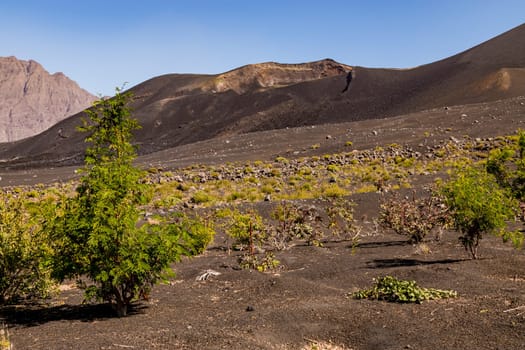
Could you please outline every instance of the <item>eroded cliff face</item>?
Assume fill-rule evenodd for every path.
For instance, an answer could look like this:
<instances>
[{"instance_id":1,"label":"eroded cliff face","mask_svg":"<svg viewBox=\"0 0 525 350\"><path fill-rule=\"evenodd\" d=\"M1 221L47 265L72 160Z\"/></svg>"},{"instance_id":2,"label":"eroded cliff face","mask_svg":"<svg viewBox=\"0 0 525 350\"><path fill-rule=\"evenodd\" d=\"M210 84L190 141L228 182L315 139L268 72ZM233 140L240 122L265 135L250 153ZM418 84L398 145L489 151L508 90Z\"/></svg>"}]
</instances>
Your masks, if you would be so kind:
<instances>
[{"instance_id":1,"label":"eroded cliff face","mask_svg":"<svg viewBox=\"0 0 525 350\"><path fill-rule=\"evenodd\" d=\"M0 57L0 142L9 142L32 136L41 132L67 117L89 107L96 97L79 87L78 84L61 73L50 74L38 63L32 60L27 61L19 60L14 57Z\"/></svg>"}]
</instances>

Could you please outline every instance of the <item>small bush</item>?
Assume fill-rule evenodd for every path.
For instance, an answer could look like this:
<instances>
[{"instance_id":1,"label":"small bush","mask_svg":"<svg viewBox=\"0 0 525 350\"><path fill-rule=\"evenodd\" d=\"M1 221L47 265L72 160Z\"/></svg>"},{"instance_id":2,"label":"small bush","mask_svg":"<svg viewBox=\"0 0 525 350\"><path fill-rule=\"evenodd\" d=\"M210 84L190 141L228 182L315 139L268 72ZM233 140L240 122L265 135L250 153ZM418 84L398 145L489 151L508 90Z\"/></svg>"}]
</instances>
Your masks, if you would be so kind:
<instances>
[{"instance_id":1,"label":"small bush","mask_svg":"<svg viewBox=\"0 0 525 350\"><path fill-rule=\"evenodd\" d=\"M281 156L279 156L275 158L275 162L279 163L288 164L289 162L290 161L286 158Z\"/></svg>"},{"instance_id":2,"label":"small bush","mask_svg":"<svg viewBox=\"0 0 525 350\"><path fill-rule=\"evenodd\" d=\"M207 193L203 191L196 191L191 198L191 201L196 204L202 204L210 202L213 200L213 197Z\"/></svg>"},{"instance_id":3,"label":"small bush","mask_svg":"<svg viewBox=\"0 0 525 350\"><path fill-rule=\"evenodd\" d=\"M275 258L275 255L271 252L266 252L263 258L261 259L255 254L246 254L242 255L239 259L239 264L241 268L246 269L253 269L258 271L263 272L276 269L280 265L280 261Z\"/></svg>"},{"instance_id":4,"label":"small bush","mask_svg":"<svg viewBox=\"0 0 525 350\"><path fill-rule=\"evenodd\" d=\"M322 195L324 197L332 198L343 197L349 194L349 192L345 189L334 183L329 184L323 185L321 189Z\"/></svg>"},{"instance_id":5,"label":"small bush","mask_svg":"<svg viewBox=\"0 0 525 350\"><path fill-rule=\"evenodd\" d=\"M430 194L426 197L416 198L414 193L411 198L401 198L398 193L394 193L383 199L380 205L380 214L379 221L383 227L391 229L398 234L408 236L411 243L420 243L435 227L446 226L450 221L447 208L442 202L439 197Z\"/></svg>"},{"instance_id":6,"label":"small bush","mask_svg":"<svg viewBox=\"0 0 525 350\"><path fill-rule=\"evenodd\" d=\"M295 239L305 239L308 245L322 246L321 240L324 234L320 228L321 218L314 207L300 207L288 202L283 202L275 207L271 214L272 218L277 221L277 225L269 231L268 241L272 247L279 250L283 250L288 248L291 242Z\"/></svg>"},{"instance_id":7,"label":"small bush","mask_svg":"<svg viewBox=\"0 0 525 350\"><path fill-rule=\"evenodd\" d=\"M334 235L342 238L343 239L351 239L353 247L356 247L359 241L360 228L356 226L354 218L354 209L355 203L349 200L340 197L338 198L328 198L324 199L325 202L326 212L328 219L328 223L327 227Z\"/></svg>"},{"instance_id":8,"label":"small bush","mask_svg":"<svg viewBox=\"0 0 525 350\"><path fill-rule=\"evenodd\" d=\"M475 260L478 256L477 252L479 243L484 233L493 233L505 236L506 221L512 218L516 211L517 203L508 189L500 187L495 177L482 169L474 167L470 167L455 173L450 181L442 185L441 191L450 209L454 225L462 234L460 241Z\"/></svg>"},{"instance_id":9,"label":"small bush","mask_svg":"<svg viewBox=\"0 0 525 350\"><path fill-rule=\"evenodd\" d=\"M422 288L414 281L399 280L392 276L378 277L373 288L358 291L353 294L353 297L357 299L363 299L382 300L390 302L409 303L420 303L427 300L431 300L457 297L457 292L450 290L442 290L430 288Z\"/></svg>"},{"instance_id":10,"label":"small bush","mask_svg":"<svg viewBox=\"0 0 525 350\"><path fill-rule=\"evenodd\" d=\"M266 236L264 223L261 216L254 211L250 211L243 213L236 209L224 209L217 215L220 217L226 218L225 229L228 236L233 239L232 248L239 250L245 250L247 247L252 254L253 254L255 246L262 246Z\"/></svg>"},{"instance_id":11,"label":"small bush","mask_svg":"<svg viewBox=\"0 0 525 350\"><path fill-rule=\"evenodd\" d=\"M0 350L12 350L13 348L10 339L8 328L3 322L1 325L0 323Z\"/></svg>"},{"instance_id":12,"label":"small bush","mask_svg":"<svg viewBox=\"0 0 525 350\"><path fill-rule=\"evenodd\" d=\"M197 255L204 252L209 244L211 244L216 233L212 221L200 216L191 217L182 213L175 221L177 225L170 225L170 229L179 231L175 233L178 236L183 236L185 233L186 240L185 244L187 251L191 253L191 255Z\"/></svg>"},{"instance_id":13,"label":"small bush","mask_svg":"<svg viewBox=\"0 0 525 350\"><path fill-rule=\"evenodd\" d=\"M340 172L340 168L337 165L333 164L329 164L326 169L327 169L327 171L335 173Z\"/></svg>"}]
</instances>

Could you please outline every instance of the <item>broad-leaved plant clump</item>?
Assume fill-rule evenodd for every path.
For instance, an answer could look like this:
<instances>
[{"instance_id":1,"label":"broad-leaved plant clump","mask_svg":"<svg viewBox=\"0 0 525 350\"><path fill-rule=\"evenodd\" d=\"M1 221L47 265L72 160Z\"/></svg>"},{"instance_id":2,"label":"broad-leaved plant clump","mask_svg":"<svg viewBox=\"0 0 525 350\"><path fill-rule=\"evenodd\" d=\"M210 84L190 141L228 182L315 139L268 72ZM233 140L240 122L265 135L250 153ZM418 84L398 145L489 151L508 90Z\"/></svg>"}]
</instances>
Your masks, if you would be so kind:
<instances>
[{"instance_id":1,"label":"broad-leaved plant clump","mask_svg":"<svg viewBox=\"0 0 525 350\"><path fill-rule=\"evenodd\" d=\"M424 301L431 300L457 297L457 292L452 290L443 290L431 288L424 288L419 286L415 281L401 280L391 276L386 276L377 278L374 286L370 289L361 290L353 293L353 297L357 299L364 299L381 300L390 302L409 303L420 303Z\"/></svg>"}]
</instances>

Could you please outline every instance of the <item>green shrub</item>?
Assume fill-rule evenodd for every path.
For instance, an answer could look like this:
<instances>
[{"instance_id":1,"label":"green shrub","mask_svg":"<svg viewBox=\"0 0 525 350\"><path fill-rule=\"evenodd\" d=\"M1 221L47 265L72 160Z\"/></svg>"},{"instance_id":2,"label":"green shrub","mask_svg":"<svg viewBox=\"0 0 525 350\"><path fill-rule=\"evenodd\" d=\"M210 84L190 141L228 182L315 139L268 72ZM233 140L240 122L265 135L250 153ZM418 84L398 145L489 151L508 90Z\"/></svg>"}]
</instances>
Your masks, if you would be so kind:
<instances>
[{"instance_id":1,"label":"green shrub","mask_svg":"<svg viewBox=\"0 0 525 350\"><path fill-rule=\"evenodd\" d=\"M457 297L457 292L449 290L442 290L430 288L423 288L417 285L416 281L411 281L399 280L392 276L378 277L373 288L358 291L353 294L353 297L357 299L363 299L382 300L391 302L410 303L420 303L427 300L431 300Z\"/></svg>"},{"instance_id":2,"label":"green shrub","mask_svg":"<svg viewBox=\"0 0 525 350\"><path fill-rule=\"evenodd\" d=\"M176 214L177 216L174 224L166 225L166 228L173 231L172 234L179 237L185 237L187 241L180 242L191 255L197 255L203 253L206 249L213 241L216 232L213 225L213 222L207 218L199 216L194 216L192 217L185 214Z\"/></svg>"},{"instance_id":3,"label":"green shrub","mask_svg":"<svg viewBox=\"0 0 525 350\"><path fill-rule=\"evenodd\" d=\"M196 204L202 204L206 203L211 202L213 201L213 197L208 193L204 191L196 191L191 198L191 202L195 203Z\"/></svg>"},{"instance_id":4,"label":"green shrub","mask_svg":"<svg viewBox=\"0 0 525 350\"><path fill-rule=\"evenodd\" d=\"M227 196L226 199L229 203L230 202L238 200L246 199L246 194L242 192L239 192L235 191Z\"/></svg>"},{"instance_id":5,"label":"green shrub","mask_svg":"<svg viewBox=\"0 0 525 350\"><path fill-rule=\"evenodd\" d=\"M139 128L138 122L130 117L129 101L132 97L117 90L115 97L96 102L93 108L87 111L90 120L85 120L81 130L87 132L86 142L91 143L85 153L85 166L75 196L62 202L58 207L61 212L53 223L53 242L55 246L54 273L60 280L77 278L79 286L85 291L86 300L94 299L109 302L115 309L118 316L125 316L132 302L142 297L147 297L152 285L172 274L169 265L184 255L191 255L201 250L202 239L175 225L140 224L141 209L151 197L151 190L145 183L145 173L132 164L137 155L131 141L133 131Z\"/></svg>"},{"instance_id":6,"label":"green shrub","mask_svg":"<svg viewBox=\"0 0 525 350\"><path fill-rule=\"evenodd\" d=\"M232 248L242 250L249 248L250 252L253 252L256 245L260 247L263 243L266 235L264 223L261 216L254 211L250 211L243 213L236 209L229 209L217 214L220 217L225 217L227 221L225 225L227 235L234 240L233 241Z\"/></svg>"},{"instance_id":7,"label":"green shrub","mask_svg":"<svg viewBox=\"0 0 525 350\"><path fill-rule=\"evenodd\" d=\"M450 210L455 227L462 233L460 240L467 251L476 259L478 246L483 234L488 233L505 234L506 221L514 217L517 203L508 189L500 187L495 177L479 167L470 167L457 171L450 180L442 185L441 191Z\"/></svg>"},{"instance_id":8,"label":"green shrub","mask_svg":"<svg viewBox=\"0 0 525 350\"><path fill-rule=\"evenodd\" d=\"M263 272L276 269L280 265L280 261L276 259L274 254L271 252L266 252L263 258L259 259L258 255L254 254L244 254L239 257L239 264L241 268L246 269L253 269L258 271Z\"/></svg>"},{"instance_id":9,"label":"green shrub","mask_svg":"<svg viewBox=\"0 0 525 350\"><path fill-rule=\"evenodd\" d=\"M326 169L327 169L327 171L331 172L336 173L340 171L340 169L337 165L333 164L329 164Z\"/></svg>"},{"instance_id":10,"label":"green shrub","mask_svg":"<svg viewBox=\"0 0 525 350\"><path fill-rule=\"evenodd\" d=\"M286 158L281 156L279 156L275 158L275 162L279 163L288 164L289 162L290 161Z\"/></svg>"},{"instance_id":11,"label":"green shrub","mask_svg":"<svg viewBox=\"0 0 525 350\"><path fill-rule=\"evenodd\" d=\"M324 197L334 198L341 197L345 196L349 194L347 190L334 183L330 183L332 184L326 184L322 185L321 191L321 195Z\"/></svg>"},{"instance_id":12,"label":"green shrub","mask_svg":"<svg viewBox=\"0 0 525 350\"><path fill-rule=\"evenodd\" d=\"M13 194L2 192L0 196L0 304L13 302L22 299L40 298L47 297L54 287L54 283L51 277L50 261L52 253L47 233L43 226L46 220L52 220L53 206L38 203L38 199L33 199L38 194L19 191Z\"/></svg>"}]
</instances>

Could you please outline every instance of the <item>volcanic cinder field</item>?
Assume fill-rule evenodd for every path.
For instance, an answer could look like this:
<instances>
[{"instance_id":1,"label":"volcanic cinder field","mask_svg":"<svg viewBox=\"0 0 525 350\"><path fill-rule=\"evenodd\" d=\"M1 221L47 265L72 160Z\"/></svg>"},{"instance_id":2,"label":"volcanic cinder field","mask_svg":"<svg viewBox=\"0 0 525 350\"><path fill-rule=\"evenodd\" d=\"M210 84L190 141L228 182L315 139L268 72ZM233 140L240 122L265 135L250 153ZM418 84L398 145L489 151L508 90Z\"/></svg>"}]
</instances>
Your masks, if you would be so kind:
<instances>
[{"instance_id":1,"label":"volcanic cinder field","mask_svg":"<svg viewBox=\"0 0 525 350\"><path fill-rule=\"evenodd\" d=\"M240 252L227 250L223 231L204 254L174 265L177 276L167 284L155 286L149 300L138 302L130 316L115 319L107 305L81 304L82 292L71 285L63 285L64 292L43 305L3 307L0 311L10 328L11 340L16 349L462 349L525 349L525 253L488 235L481 243L481 259L471 260L457 240L457 232L444 232L439 240L429 236L423 249L376 225L382 194L375 191L348 194L347 198L356 202L354 218L361 228L360 241L355 245L346 240L328 239L322 248L299 243L276 253L280 268L267 272L239 269L237 261ZM167 75L154 78L132 88L134 113L143 128L134 135L140 153L136 163L158 179L184 177L192 166L202 179L226 166L241 168L247 163L272 162L279 157L317 167L324 156L384 149L396 144L431 160L435 150L448 143L459 144L465 139L485 143L525 128L525 24L478 46L444 60L406 70L376 69L346 65L330 60L291 65L267 63L246 66L218 75ZM76 178L83 159L84 135L76 131L83 114L76 114L38 135L11 143L0 144L0 187L60 184ZM417 281L420 285L458 291L458 298L408 304L352 299L350 293L370 286L374 277L386 275ZM419 191L447 172L410 173L411 191ZM267 214L276 201L270 199L238 202ZM215 207L187 201L185 210L206 214ZM204 281L195 280L209 269L220 273ZM322 206L314 199L296 199L296 203Z\"/></svg>"}]
</instances>

